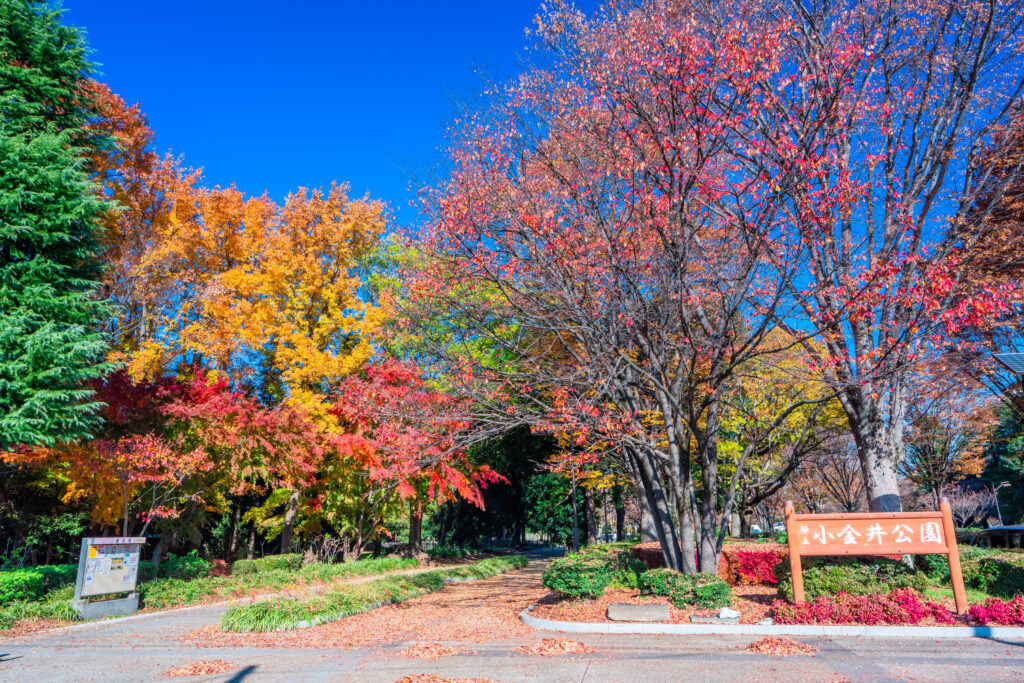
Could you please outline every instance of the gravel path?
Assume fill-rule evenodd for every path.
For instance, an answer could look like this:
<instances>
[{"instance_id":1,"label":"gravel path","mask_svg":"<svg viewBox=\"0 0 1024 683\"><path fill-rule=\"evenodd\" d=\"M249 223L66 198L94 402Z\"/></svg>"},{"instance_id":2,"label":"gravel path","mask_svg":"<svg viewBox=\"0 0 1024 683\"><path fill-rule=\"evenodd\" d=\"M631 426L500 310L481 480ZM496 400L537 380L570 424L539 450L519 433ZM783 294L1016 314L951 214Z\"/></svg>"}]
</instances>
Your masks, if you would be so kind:
<instances>
[{"instance_id":1,"label":"gravel path","mask_svg":"<svg viewBox=\"0 0 1024 683\"><path fill-rule=\"evenodd\" d=\"M232 671L190 680L229 681L393 681L415 673L509 681L781 681L992 681L1024 679L1024 646L979 639L938 643L933 640L798 639L817 648L818 653L781 658L758 655L742 649L755 638L735 636L697 637L586 634L569 636L594 649L589 654L541 657L519 653L518 647L563 634L535 631L518 622L517 613L545 592L539 584L543 561L534 561L528 568L477 582L449 584L443 591L315 628L272 634L221 634L216 628L223 606L169 612L139 620L102 622L0 641L0 681L97 681L156 680L167 670L203 660L223 660L235 667ZM405 657L400 652L417 643L446 643L459 653L434 660Z\"/></svg>"}]
</instances>

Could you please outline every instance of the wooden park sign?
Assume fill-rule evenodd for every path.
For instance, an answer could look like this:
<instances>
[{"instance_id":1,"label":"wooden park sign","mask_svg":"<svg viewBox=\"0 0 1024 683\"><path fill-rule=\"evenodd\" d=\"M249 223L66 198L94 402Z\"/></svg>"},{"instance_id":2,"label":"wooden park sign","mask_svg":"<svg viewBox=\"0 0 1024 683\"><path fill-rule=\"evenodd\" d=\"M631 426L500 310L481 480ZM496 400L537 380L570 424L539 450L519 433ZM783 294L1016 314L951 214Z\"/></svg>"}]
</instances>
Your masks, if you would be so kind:
<instances>
[{"instance_id":1,"label":"wooden park sign","mask_svg":"<svg viewBox=\"0 0 1024 683\"><path fill-rule=\"evenodd\" d=\"M802 572L801 556L936 554L946 555L948 559L957 613L962 614L968 609L955 533L948 500L942 498L939 511L887 513L796 514L792 501L785 502L785 519L795 602L805 601Z\"/></svg>"}]
</instances>

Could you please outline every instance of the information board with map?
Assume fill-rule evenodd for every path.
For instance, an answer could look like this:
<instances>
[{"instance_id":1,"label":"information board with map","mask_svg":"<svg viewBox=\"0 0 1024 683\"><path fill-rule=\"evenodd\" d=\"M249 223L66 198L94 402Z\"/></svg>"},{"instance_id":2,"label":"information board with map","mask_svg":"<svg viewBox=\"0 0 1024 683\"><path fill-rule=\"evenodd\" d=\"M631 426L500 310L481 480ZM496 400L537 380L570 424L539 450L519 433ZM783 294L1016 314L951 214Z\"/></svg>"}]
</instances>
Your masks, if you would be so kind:
<instances>
[{"instance_id":1,"label":"information board with map","mask_svg":"<svg viewBox=\"0 0 1024 683\"><path fill-rule=\"evenodd\" d=\"M142 537L96 537L83 539L78 576L76 584L75 599L87 598L93 596L135 592L142 547L146 540Z\"/></svg>"}]
</instances>

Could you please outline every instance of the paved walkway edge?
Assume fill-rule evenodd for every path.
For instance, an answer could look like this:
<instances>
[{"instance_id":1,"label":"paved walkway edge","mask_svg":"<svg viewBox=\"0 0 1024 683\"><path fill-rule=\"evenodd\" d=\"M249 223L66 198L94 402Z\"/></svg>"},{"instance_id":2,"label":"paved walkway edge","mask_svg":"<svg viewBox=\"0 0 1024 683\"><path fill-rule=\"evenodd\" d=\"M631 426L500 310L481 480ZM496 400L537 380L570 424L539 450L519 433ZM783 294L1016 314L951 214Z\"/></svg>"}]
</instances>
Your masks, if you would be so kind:
<instances>
[{"instance_id":1,"label":"paved walkway edge","mask_svg":"<svg viewBox=\"0 0 1024 683\"><path fill-rule=\"evenodd\" d=\"M645 623L593 623L550 620L532 616L532 612L537 602L520 613L520 620L527 625L539 629L576 633L640 634L665 635L738 635L835 636L941 638L978 638L1016 640L1024 640L1024 628L979 626L975 627L880 626L832 625L741 625L673 624Z\"/></svg>"}]
</instances>

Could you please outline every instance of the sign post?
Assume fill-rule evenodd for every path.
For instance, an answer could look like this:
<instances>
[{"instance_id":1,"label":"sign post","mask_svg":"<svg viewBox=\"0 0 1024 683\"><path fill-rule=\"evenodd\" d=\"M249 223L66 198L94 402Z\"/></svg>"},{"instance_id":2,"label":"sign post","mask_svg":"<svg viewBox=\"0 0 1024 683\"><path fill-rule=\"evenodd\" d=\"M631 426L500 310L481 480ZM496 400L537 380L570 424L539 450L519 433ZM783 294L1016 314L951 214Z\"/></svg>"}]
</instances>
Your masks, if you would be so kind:
<instances>
[{"instance_id":1,"label":"sign post","mask_svg":"<svg viewBox=\"0 0 1024 683\"><path fill-rule=\"evenodd\" d=\"M948 499L942 498L938 511L895 513L796 514L792 500L785 503L785 519L795 602L804 602L801 556L936 554L947 555L957 612L962 615L968 608L953 523Z\"/></svg>"},{"instance_id":2,"label":"sign post","mask_svg":"<svg viewBox=\"0 0 1024 683\"><path fill-rule=\"evenodd\" d=\"M83 619L89 619L130 614L138 609L137 579L142 547L147 540L143 537L87 537L82 540L78 572L72 606ZM105 596L103 600L92 600L98 596Z\"/></svg>"}]
</instances>

